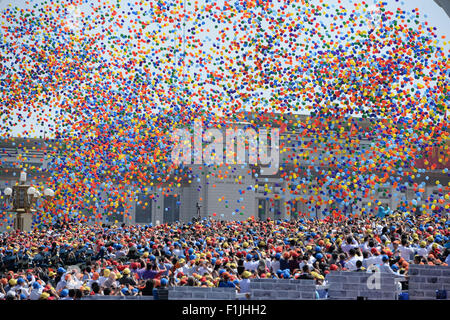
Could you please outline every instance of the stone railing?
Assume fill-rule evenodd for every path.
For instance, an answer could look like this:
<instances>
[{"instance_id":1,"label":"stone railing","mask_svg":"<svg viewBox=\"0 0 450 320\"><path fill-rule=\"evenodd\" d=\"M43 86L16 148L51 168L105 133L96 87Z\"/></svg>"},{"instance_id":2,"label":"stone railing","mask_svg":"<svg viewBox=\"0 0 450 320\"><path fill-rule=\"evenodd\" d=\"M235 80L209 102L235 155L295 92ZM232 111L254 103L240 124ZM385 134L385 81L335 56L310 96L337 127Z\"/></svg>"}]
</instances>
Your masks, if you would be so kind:
<instances>
[{"instance_id":1,"label":"stone railing","mask_svg":"<svg viewBox=\"0 0 450 320\"><path fill-rule=\"evenodd\" d=\"M216 288L202 287L178 286L180 287L169 287L168 294L168 299L171 300L237 300L235 288L220 287Z\"/></svg>"},{"instance_id":2,"label":"stone railing","mask_svg":"<svg viewBox=\"0 0 450 320\"><path fill-rule=\"evenodd\" d=\"M252 279L250 282L250 299L255 300L309 300L316 299L316 286L314 280L281 279Z\"/></svg>"},{"instance_id":3,"label":"stone railing","mask_svg":"<svg viewBox=\"0 0 450 320\"><path fill-rule=\"evenodd\" d=\"M440 266L418 265L410 265L409 270L409 286L408 291L410 300L425 300L436 299L437 295L437 290L447 290L447 300L449 299L450 283L450 266Z\"/></svg>"},{"instance_id":4,"label":"stone railing","mask_svg":"<svg viewBox=\"0 0 450 320\"><path fill-rule=\"evenodd\" d=\"M401 286L399 282L401 278L397 278L391 274L383 273L353 272L347 271L335 271L328 274L326 278L328 285L328 298L334 300L340 299L343 300L354 300L359 298L373 300L396 300L401 290Z\"/></svg>"}]
</instances>

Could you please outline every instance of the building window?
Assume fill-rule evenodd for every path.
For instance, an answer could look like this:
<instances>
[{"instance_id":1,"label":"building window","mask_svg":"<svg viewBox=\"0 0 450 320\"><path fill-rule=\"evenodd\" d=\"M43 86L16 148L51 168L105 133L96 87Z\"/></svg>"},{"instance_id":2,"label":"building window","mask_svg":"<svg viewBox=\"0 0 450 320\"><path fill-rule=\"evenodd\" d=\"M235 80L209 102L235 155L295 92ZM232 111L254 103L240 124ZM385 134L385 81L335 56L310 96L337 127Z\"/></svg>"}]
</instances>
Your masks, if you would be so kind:
<instances>
[{"instance_id":1,"label":"building window","mask_svg":"<svg viewBox=\"0 0 450 320\"><path fill-rule=\"evenodd\" d=\"M276 218L280 216L281 214L281 201L279 200L274 200L274 218Z\"/></svg>"},{"instance_id":2,"label":"building window","mask_svg":"<svg viewBox=\"0 0 450 320\"><path fill-rule=\"evenodd\" d=\"M152 221L152 201L148 195L139 195L138 200L136 203L135 220L136 223L151 223Z\"/></svg>"},{"instance_id":3,"label":"building window","mask_svg":"<svg viewBox=\"0 0 450 320\"><path fill-rule=\"evenodd\" d=\"M115 223L117 220L117 223L123 223L124 219L123 213L124 215L124 209L122 205L120 205L116 208L111 208L109 212L106 217L106 221L110 223Z\"/></svg>"},{"instance_id":4,"label":"building window","mask_svg":"<svg viewBox=\"0 0 450 320\"><path fill-rule=\"evenodd\" d=\"M180 207L177 200L178 198L172 195L168 195L164 199L163 224L164 223L172 223L179 220L180 211Z\"/></svg>"},{"instance_id":5,"label":"building window","mask_svg":"<svg viewBox=\"0 0 450 320\"><path fill-rule=\"evenodd\" d=\"M262 220L266 219L266 199L258 199L258 209L257 207L258 213L258 217L261 221Z\"/></svg>"},{"instance_id":6,"label":"building window","mask_svg":"<svg viewBox=\"0 0 450 320\"><path fill-rule=\"evenodd\" d=\"M87 221L91 220L92 221L96 220L95 219L95 217L93 213L93 211L94 210L85 208L81 210L82 215L86 218Z\"/></svg>"}]
</instances>

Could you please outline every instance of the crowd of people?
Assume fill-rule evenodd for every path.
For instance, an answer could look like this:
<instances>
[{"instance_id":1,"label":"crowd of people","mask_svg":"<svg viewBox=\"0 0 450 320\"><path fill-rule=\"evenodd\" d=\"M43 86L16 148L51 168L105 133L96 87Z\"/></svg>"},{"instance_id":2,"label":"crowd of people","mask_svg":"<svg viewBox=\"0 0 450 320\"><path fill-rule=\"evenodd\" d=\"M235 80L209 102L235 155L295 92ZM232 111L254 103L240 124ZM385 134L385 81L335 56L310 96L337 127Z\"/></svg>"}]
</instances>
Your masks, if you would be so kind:
<instances>
[{"instance_id":1,"label":"crowd of people","mask_svg":"<svg viewBox=\"0 0 450 320\"><path fill-rule=\"evenodd\" d=\"M178 222L154 226L150 225L91 225L69 222L29 232L8 232L0 235L0 300L73 300L84 299L90 296L151 296L158 300L158 289L175 286L234 287L238 293L246 294L249 290L249 284L254 278L313 279L318 284L327 284L327 275L335 271L367 271L374 266L408 280L409 264L449 265L450 235L448 216L440 214L433 216L417 216L397 212L384 217L370 217L331 219L300 218L296 220L257 220L252 218L242 221L219 221L208 218L186 223Z\"/></svg>"}]
</instances>

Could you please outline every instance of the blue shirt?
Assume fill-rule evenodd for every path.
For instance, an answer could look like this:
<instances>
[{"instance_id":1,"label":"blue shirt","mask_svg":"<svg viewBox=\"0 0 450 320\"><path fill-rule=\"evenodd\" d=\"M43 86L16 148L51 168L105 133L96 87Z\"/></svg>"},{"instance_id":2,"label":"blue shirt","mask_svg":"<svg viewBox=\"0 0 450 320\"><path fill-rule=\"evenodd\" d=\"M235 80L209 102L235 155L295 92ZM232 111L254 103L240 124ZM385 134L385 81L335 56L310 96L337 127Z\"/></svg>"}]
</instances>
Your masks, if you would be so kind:
<instances>
[{"instance_id":1,"label":"blue shirt","mask_svg":"<svg viewBox=\"0 0 450 320\"><path fill-rule=\"evenodd\" d=\"M225 281L220 281L218 287L230 287L234 288L236 287L234 283L231 281L223 282Z\"/></svg>"}]
</instances>

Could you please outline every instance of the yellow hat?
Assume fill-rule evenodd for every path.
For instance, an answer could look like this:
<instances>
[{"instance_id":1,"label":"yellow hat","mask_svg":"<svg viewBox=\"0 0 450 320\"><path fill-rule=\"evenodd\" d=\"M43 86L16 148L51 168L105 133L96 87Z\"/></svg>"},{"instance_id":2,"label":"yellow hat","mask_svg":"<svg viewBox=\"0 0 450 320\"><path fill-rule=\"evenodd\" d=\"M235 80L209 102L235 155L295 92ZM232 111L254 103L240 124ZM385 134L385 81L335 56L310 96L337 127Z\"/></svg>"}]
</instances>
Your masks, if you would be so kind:
<instances>
[{"instance_id":1,"label":"yellow hat","mask_svg":"<svg viewBox=\"0 0 450 320\"><path fill-rule=\"evenodd\" d=\"M104 277L109 277L109 276L111 272L109 269L104 269L104 273L103 271Z\"/></svg>"},{"instance_id":2,"label":"yellow hat","mask_svg":"<svg viewBox=\"0 0 450 320\"><path fill-rule=\"evenodd\" d=\"M422 241L421 240L420 245L422 248L426 247L426 241Z\"/></svg>"},{"instance_id":3,"label":"yellow hat","mask_svg":"<svg viewBox=\"0 0 450 320\"><path fill-rule=\"evenodd\" d=\"M45 300L49 298L50 296L50 294L46 292L43 292L40 297L40 299L44 299Z\"/></svg>"},{"instance_id":4,"label":"yellow hat","mask_svg":"<svg viewBox=\"0 0 450 320\"><path fill-rule=\"evenodd\" d=\"M119 271L118 273L117 271L116 275L116 279L121 279L122 277L122 276Z\"/></svg>"},{"instance_id":5,"label":"yellow hat","mask_svg":"<svg viewBox=\"0 0 450 320\"><path fill-rule=\"evenodd\" d=\"M17 284L17 280L12 278L9 280L9 285L11 286L15 286Z\"/></svg>"},{"instance_id":6,"label":"yellow hat","mask_svg":"<svg viewBox=\"0 0 450 320\"><path fill-rule=\"evenodd\" d=\"M123 271L124 276L125 275L129 275L130 273L130 269L129 268L125 268Z\"/></svg>"},{"instance_id":7,"label":"yellow hat","mask_svg":"<svg viewBox=\"0 0 450 320\"><path fill-rule=\"evenodd\" d=\"M251 276L251 273L250 272L246 270L246 272L245 270L242 274L242 278L247 279Z\"/></svg>"},{"instance_id":8,"label":"yellow hat","mask_svg":"<svg viewBox=\"0 0 450 320\"><path fill-rule=\"evenodd\" d=\"M148 253L147 251L143 253L143 257L146 258L149 256L149 251Z\"/></svg>"},{"instance_id":9,"label":"yellow hat","mask_svg":"<svg viewBox=\"0 0 450 320\"><path fill-rule=\"evenodd\" d=\"M311 275L316 279L323 280L324 278L323 276L316 272L311 272Z\"/></svg>"}]
</instances>

